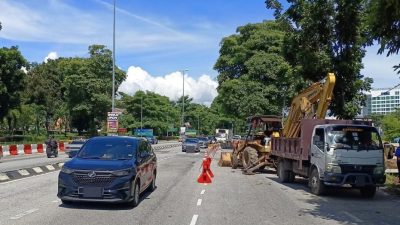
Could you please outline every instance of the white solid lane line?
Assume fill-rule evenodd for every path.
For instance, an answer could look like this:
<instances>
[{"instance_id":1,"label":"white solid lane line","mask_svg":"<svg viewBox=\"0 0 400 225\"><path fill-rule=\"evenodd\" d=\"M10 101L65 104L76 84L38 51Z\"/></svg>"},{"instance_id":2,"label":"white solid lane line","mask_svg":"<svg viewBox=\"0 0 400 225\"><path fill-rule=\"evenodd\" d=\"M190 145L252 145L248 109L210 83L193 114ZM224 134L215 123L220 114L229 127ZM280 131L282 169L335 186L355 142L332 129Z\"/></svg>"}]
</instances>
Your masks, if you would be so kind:
<instances>
[{"instance_id":1,"label":"white solid lane line","mask_svg":"<svg viewBox=\"0 0 400 225\"><path fill-rule=\"evenodd\" d=\"M197 204L197 206L200 206L202 202L202 199L198 199Z\"/></svg>"},{"instance_id":2,"label":"white solid lane line","mask_svg":"<svg viewBox=\"0 0 400 225\"><path fill-rule=\"evenodd\" d=\"M205 190L203 189L200 194L203 195L205 192Z\"/></svg>"},{"instance_id":3,"label":"white solid lane line","mask_svg":"<svg viewBox=\"0 0 400 225\"><path fill-rule=\"evenodd\" d=\"M195 225L197 221L198 217L198 215L194 214L196 215L193 215L190 225Z\"/></svg>"},{"instance_id":4,"label":"white solid lane line","mask_svg":"<svg viewBox=\"0 0 400 225\"><path fill-rule=\"evenodd\" d=\"M362 223L363 221L354 215L348 212L344 211L342 211L342 212L352 219L357 223Z\"/></svg>"},{"instance_id":5,"label":"white solid lane line","mask_svg":"<svg viewBox=\"0 0 400 225\"><path fill-rule=\"evenodd\" d=\"M22 213L19 214L10 218L10 219L15 220L19 219L25 216L35 212L39 210L40 209L34 208L36 209L31 209Z\"/></svg>"}]
</instances>

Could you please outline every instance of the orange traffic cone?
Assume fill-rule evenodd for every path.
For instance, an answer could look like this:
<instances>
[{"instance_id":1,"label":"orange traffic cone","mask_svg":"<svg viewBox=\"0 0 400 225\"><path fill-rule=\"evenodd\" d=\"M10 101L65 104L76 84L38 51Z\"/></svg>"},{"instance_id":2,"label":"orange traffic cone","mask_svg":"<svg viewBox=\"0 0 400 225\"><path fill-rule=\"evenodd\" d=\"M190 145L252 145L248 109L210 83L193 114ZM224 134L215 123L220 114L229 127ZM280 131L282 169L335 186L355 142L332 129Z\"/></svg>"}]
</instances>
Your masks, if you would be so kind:
<instances>
[{"instance_id":1,"label":"orange traffic cone","mask_svg":"<svg viewBox=\"0 0 400 225\"><path fill-rule=\"evenodd\" d=\"M203 170L199 177L198 176L198 180L197 178L198 183L212 183L209 172L211 172L209 168L208 160L205 158L203 158L203 162L202 164Z\"/></svg>"}]
</instances>

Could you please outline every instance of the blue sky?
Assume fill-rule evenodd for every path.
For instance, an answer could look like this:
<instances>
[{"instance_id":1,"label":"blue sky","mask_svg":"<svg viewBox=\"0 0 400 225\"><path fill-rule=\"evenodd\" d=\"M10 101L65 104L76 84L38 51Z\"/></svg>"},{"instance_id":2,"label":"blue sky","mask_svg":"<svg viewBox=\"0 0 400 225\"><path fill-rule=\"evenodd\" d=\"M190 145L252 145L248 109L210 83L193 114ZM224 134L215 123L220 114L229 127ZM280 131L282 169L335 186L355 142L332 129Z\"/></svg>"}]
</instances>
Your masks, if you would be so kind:
<instances>
[{"instance_id":1,"label":"blue sky","mask_svg":"<svg viewBox=\"0 0 400 225\"><path fill-rule=\"evenodd\" d=\"M132 76L124 86L126 92L133 93L139 89L148 89L159 92L173 98L180 95L172 93L181 91L181 86L179 81L182 77L178 71L182 69L188 69L186 74L187 80L187 92L199 102L209 103L216 94L214 90L216 86L215 79L217 72L213 70L213 66L218 56L219 43L223 37L233 34L238 26L259 22L266 19L272 19L272 11L266 10L264 0L203 0L199 1L187 0L154 0L148 1L140 0L117 0L116 29L116 51L117 65L128 72L128 76ZM30 61L42 62L52 51L52 57L87 56L87 47L91 44L103 44L112 49L112 0L0 0L0 20L3 25L3 29L0 33L0 46L18 45L24 56ZM396 73L392 71L392 66L400 61L399 56L387 57L376 54L376 46L368 49L367 55L364 60L365 68L362 73L375 79L374 87L390 87L400 82ZM204 90L191 90L201 86ZM164 87L166 83L170 83L168 90Z\"/></svg>"}]
</instances>

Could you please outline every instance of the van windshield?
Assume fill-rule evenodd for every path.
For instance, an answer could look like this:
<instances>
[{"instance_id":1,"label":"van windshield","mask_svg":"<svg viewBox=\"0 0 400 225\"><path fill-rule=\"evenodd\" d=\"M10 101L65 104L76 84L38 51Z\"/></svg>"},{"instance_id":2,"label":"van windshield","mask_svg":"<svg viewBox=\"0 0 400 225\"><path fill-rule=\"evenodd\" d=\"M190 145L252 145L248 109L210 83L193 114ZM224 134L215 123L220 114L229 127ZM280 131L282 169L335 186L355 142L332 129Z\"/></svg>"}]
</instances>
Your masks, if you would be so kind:
<instances>
[{"instance_id":1,"label":"van windshield","mask_svg":"<svg viewBox=\"0 0 400 225\"><path fill-rule=\"evenodd\" d=\"M383 147L380 136L376 129L372 127L340 126L333 126L328 131L328 141L333 148L338 149L363 150L374 150L383 149Z\"/></svg>"},{"instance_id":2,"label":"van windshield","mask_svg":"<svg viewBox=\"0 0 400 225\"><path fill-rule=\"evenodd\" d=\"M89 159L99 159L112 160L131 159L136 156L137 146L137 141L118 139L94 139L88 141L82 148L79 152L77 156L78 158Z\"/></svg>"}]
</instances>

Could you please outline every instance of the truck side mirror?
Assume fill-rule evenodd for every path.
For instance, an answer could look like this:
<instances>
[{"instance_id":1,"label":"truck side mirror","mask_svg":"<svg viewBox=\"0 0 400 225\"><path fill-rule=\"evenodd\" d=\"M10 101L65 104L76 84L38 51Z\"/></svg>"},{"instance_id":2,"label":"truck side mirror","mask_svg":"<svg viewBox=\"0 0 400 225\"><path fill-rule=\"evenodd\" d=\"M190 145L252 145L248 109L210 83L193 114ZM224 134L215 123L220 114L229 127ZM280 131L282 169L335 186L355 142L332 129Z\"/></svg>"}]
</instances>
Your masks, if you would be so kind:
<instances>
[{"instance_id":1,"label":"truck side mirror","mask_svg":"<svg viewBox=\"0 0 400 225\"><path fill-rule=\"evenodd\" d=\"M322 141L320 140L320 136L314 135L313 138L313 144L317 145L318 143L318 142Z\"/></svg>"}]
</instances>

